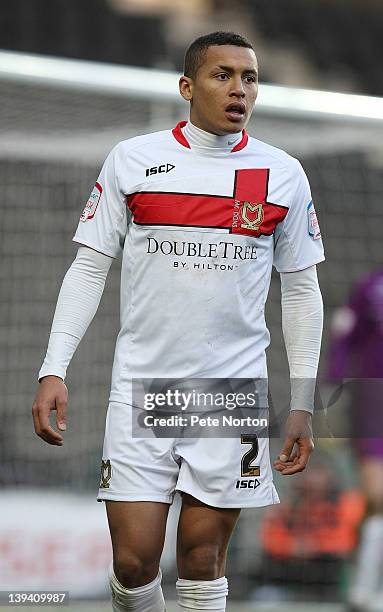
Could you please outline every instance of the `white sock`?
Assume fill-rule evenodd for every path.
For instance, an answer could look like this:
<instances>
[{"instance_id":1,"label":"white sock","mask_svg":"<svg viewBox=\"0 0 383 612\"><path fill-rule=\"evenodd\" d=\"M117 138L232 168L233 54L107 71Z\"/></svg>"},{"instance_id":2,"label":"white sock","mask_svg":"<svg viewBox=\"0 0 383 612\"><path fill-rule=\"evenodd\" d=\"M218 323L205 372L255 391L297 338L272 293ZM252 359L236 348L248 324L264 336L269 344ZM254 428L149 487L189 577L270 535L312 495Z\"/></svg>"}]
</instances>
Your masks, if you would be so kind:
<instances>
[{"instance_id":1,"label":"white sock","mask_svg":"<svg viewBox=\"0 0 383 612\"><path fill-rule=\"evenodd\" d=\"M350 601L356 605L363 606L367 605L375 596L382 583L383 567L383 515L375 515L366 519L361 531L359 547L356 562L355 573L350 594Z\"/></svg>"},{"instance_id":2,"label":"white sock","mask_svg":"<svg viewBox=\"0 0 383 612\"><path fill-rule=\"evenodd\" d=\"M112 593L112 607L114 612L165 612L165 605L161 585L162 574L160 569L156 578L151 582L140 587L127 589L119 582L114 573L112 568L109 576L110 582L110 586Z\"/></svg>"},{"instance_id":3,"label":"white sock","mask_svg":"<svg viewBox=\"0 0 383 612\"><path fill-rule=\"evenodd\" d=\"M226 577L222 577L217 579L208 581L198 581L182 579L178 579L176 583L176 587L179 605L183 612L199 610L208 610L218 612L224 612L226 609L226 597L228 594L228 583Z\"/></svg>"}]
</instances>

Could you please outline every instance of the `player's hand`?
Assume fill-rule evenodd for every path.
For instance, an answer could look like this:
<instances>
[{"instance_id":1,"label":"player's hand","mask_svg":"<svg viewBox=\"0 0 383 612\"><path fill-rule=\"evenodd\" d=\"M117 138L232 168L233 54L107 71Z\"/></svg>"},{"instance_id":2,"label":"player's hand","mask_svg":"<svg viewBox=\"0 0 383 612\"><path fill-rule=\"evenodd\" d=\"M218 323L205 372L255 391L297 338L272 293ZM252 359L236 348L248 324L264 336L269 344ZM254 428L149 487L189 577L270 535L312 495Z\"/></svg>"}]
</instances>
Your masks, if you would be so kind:
<instances>
[{"instance_id":1,"label":"player's hand","mask_svg":"<svg viewBox=\"0 0 383 612\"><path fill-rule=\"evenodd\" d=\"M286 435L284 445L278 458L273 464L275 469L283 475L291 475L304 470L314 449L312 426L312 416L310 412L299 410L292 410L286 422Z\"/></svg>"},{"instance_id":2,"label":"player's hand","mask_svg":"<svg viewBox=\"0 0 383 612\"><path fill-rule=\"evenodd\" d=\"M51 427L50 420L50 415L51 411L56 410L56 427L63 432L66 428L66 410L68 398L68 390L62 379L56 376L46 376L41 380L32 409L33 422L36 434L49 444L63 446L63 436Z\"/></svg>"}]
</instances>

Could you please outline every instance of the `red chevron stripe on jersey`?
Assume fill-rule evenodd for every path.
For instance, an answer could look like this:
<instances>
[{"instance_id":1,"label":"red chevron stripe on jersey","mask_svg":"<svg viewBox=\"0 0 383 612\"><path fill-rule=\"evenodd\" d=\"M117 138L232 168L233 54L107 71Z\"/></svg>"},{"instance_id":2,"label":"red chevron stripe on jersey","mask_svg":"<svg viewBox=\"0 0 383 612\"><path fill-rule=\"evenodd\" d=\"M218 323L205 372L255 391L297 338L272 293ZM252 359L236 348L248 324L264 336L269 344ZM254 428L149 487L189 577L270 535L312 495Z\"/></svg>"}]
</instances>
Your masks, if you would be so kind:
<instances>
[{"instance_id":1,"label":"red chevron stripe on jersey","mask_svg":"<svg viewBox=\"0 0 383 612\"><path fill-rule=\"evenodd\" d=\"M288 208L267 202L267 196L269 169L242 169L235 172L234 196L221 196L198 194L166 192L139 192L132 195L127 199L135 224L214 228L227 229L232 233L237 233L256 237L262 235L271 235L277 224L283 220L287 213Z\"/></svg>"},{"instance_id":2,"label":"red chevron stripe on jersey","mask_svg":"<svg viewBox=\"0 0 383 612\"><path fill-rule=\"evenodd\" d=\"M163 193L154 192L150 193L138 193L130 198L129 207L133 214L135 223L149 225L170 225L203 227L224 228L229 227L230 216L233 205L233 199L229 197L218 197L207 195L199 195L180 193Z\"/></svg>"}]
</instances>

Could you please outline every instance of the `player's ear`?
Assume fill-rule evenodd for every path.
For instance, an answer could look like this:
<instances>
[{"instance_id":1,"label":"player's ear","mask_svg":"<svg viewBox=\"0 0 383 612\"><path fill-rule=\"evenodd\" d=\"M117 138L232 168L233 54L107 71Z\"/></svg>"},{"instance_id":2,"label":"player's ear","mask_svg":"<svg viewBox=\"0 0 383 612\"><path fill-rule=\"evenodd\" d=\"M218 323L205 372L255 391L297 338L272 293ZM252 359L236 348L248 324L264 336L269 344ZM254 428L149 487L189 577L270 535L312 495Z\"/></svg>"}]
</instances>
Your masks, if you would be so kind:
<instances>
[{"instance_id":1,"label":"player's ear","mask_svg":"<svg viewBox=\"0 0 383 612\"><path fill-rule=\"evenodd\" d=\"M179 90L181 95L186 101L190 102L192 101L193 93L193 82L191 78L184 75L180 77L179 82Z\"/></svg>"}]
</instances>

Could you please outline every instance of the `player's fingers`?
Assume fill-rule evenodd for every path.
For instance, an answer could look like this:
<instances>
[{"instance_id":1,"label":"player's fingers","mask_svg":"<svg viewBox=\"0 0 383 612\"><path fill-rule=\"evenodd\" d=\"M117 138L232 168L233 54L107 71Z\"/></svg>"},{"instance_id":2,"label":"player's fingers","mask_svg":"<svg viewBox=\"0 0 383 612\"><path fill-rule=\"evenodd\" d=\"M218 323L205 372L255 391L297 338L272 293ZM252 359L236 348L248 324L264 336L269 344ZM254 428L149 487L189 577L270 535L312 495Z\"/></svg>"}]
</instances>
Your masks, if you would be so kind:
<instances>
[{"instance_id":1,"label":"player's fingers","mask_svg":"<svg viewBox=\"0 0 383 612\"><path fill-rule=\"evenodd\" d=\"M295 443L292 451L290 457L290 461L295 461L300 455L300 449L299 445Z\"/></svg>"},{"instance_id":2,"label":"player's fingers","mask_svg":"<svg viewBox=\"0 0 383 612\"><path fill-rule=\"evenodd\" d=\"M292 475L301 472L306 468L307 462L305 463L301 458L293 462L283 469L278 471L283 475Z\"/></svg>"},{"instance_id":3,"label":"player's fingers","mask_svg":"<svg viewBox=\"0 0 383 612\"><path fill-rule=\"evenodd\" d=\"M45 441L50 444L55 445L62 445L63 441L62 436L51 427L49 420L50 411L51 409L47 406L38 406L38 415L40 430L39 436Z\"/></svg>"},{"instance_id":4,"label":"player's fingers","mask_svg":"<svg viewBox=\"0 0 383 612\"><path fill-rule=\"evenodd\" d=\"M282 462L278 460L273 463L273 467L278 471L281 472L287 468L291 467L295 465L298 459L296 457L294 460L290 460L286 462Z\"/></svg>"},{"instance_id":5,"label":"player's fingers","mask_svg":"<svg viewBox=\"0 0 383 612\"><path fill-rule=\"evenodd\" d=\"M66 410L67 404L65 400L61 399L56 399L56 423L59 430L64 431L66 430Z\"/></svg>"},{"instance_id":6,"label":"player's fingers","mask_svg":"<svg viewBox=\"0 0 383 612\"><path fill-rule=\"evenodd\" d=\"M35 431L37 435L40 435L41 431L38 415L37 405L36 402L34 402L32 408L32 415L34 426Z\"/></svg>"},{"instance_id":7,"label":"player's fingers","mask_svg":"<svg viewBox=\"0 0 383 612\"><path fill-rule=\"evenodd\" d=\"M309 438L300 441L299 448L299 455L284 468L286 469L278 470L284 475L291 475L303 471L307 465L312 451L314 447L313 441Z\"/></svg>"},{"instance_id":8,"label":"player's fingers","mask_svg":"<svg viewBox=\"0 0 383 612\"><path fill-rule=\"evenodd\" d=\"M287 468L289 468L295 465L300 455L300 451L299 444L295 443L291 452L290 455L289 459L286 461L281 461L279 458L273 462L273 465L276 470L281 472Z\"/></svg>"},{"instance_id":9,"label":"player's fingers","mask_svg":"<svg viewBox=\"0 0 383 612\"><path fill-rule=\"evenodd\" d=\"M293 449L296 440L295 439L291 437L286 437L284 445L280 453L278 458L281 462L285 463L285 462L289 461L291 453Z\"/></svg>"},{"instance_id":10,"label":"player's fingers","mask_svg":"<svg viewBox=\"0 0 383 612\"><path fill-rule=\"evenodd\" d=\"M63 446L63 439L50 425L49 427L42 429L40 434L39 435L44 441L51 445Z\"/></svg>"}]
</instances>

